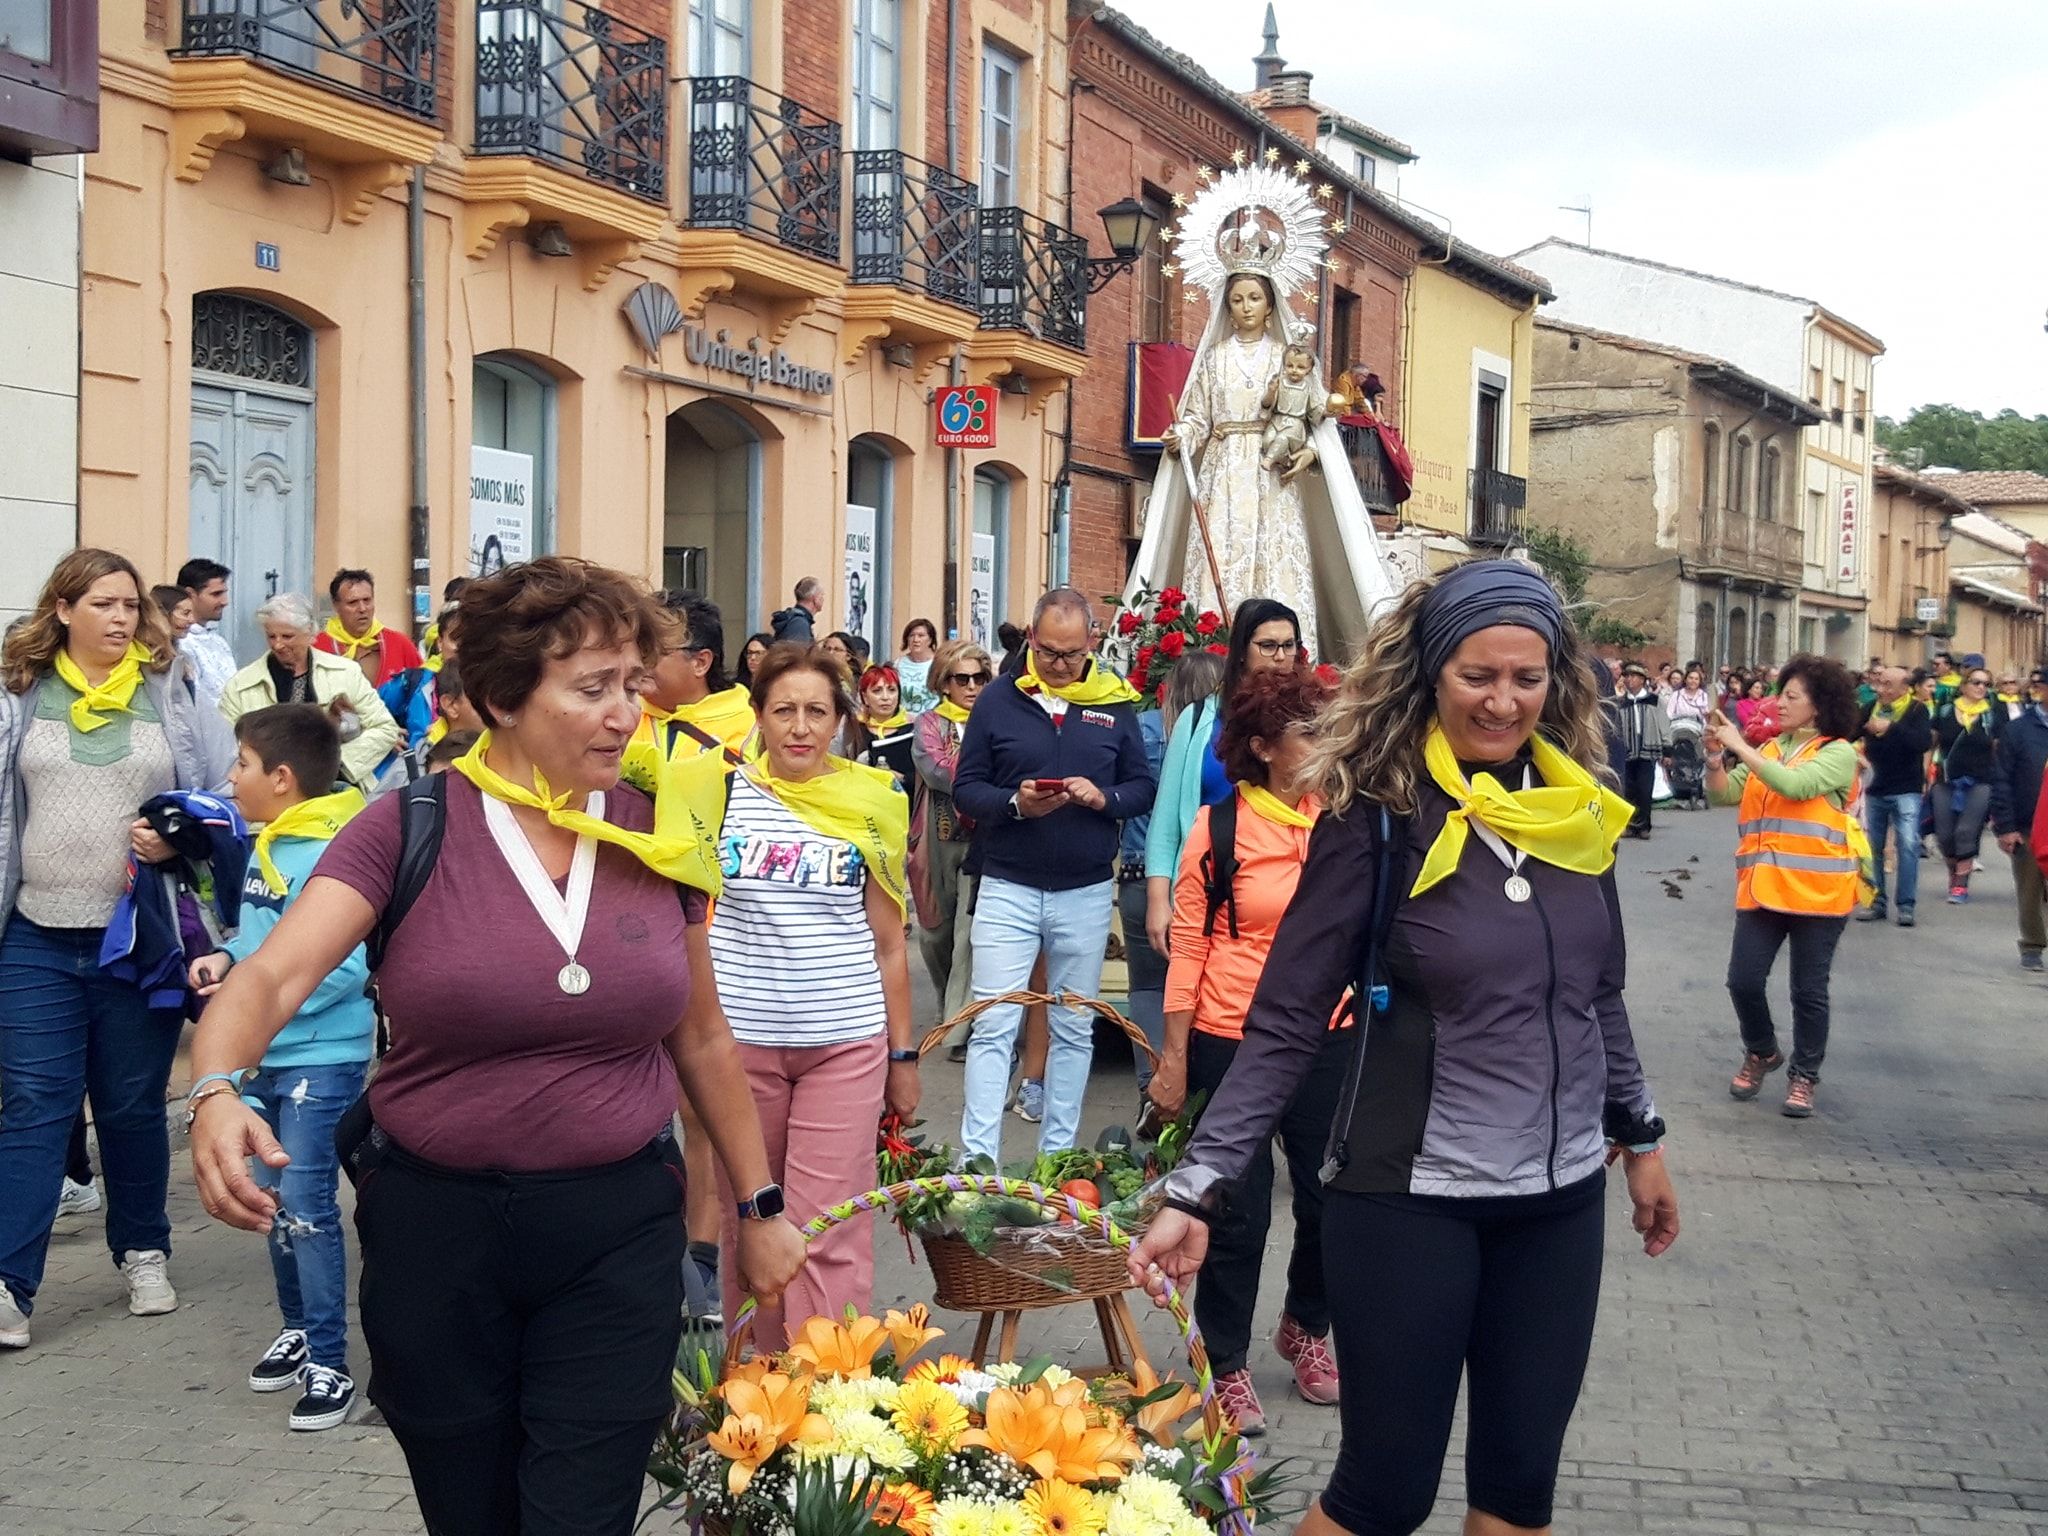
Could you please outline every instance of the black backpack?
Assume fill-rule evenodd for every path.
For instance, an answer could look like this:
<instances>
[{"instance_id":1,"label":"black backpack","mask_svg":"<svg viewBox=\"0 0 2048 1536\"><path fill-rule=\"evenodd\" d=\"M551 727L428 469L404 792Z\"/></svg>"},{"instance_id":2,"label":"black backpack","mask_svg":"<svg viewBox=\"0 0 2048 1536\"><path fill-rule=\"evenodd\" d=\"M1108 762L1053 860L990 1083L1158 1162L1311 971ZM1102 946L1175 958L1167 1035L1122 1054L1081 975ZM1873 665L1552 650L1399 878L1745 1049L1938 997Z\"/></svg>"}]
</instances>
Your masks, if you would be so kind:
<instances>
[{"instance_id":1,"label":"black backpack","mask_svg":"<svg viewBox=\"0 0 2048 1536\"><path fill-rule=\"evenodd\" d=\"M1235 854L1235 837L1239 796L1234 789L1226 797L1209 808L1209 830L1211 845L1200 861L1200 871L1204 885L1206 909L1202 931L1205 938L1213 936L1218 912L1226 912L1230 937L1239 938L1234 880L1240 866Z\"/></svg>"}]
</instances>

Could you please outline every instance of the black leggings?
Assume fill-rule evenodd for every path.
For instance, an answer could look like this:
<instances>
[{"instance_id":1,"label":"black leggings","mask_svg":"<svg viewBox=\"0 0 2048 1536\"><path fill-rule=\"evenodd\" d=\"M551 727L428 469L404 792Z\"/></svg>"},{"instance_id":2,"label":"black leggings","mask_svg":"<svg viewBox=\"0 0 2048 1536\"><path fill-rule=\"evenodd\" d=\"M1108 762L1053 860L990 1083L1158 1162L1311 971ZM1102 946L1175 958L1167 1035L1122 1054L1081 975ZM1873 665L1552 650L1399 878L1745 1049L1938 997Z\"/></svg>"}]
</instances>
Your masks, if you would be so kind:
<instances>
[{"instance_id":1,"label":"black leggings","mask_svg":"<svg viewBox=\"0 0 2048 1536\"><path fill-rule=\"evenodd\" d=\"M1356 1536L1407 1536L1430 1518L1463 1374L1469 1376L1466 1472L1468 1506L1519 1527L1549 1525L1560 1453L1590 1350L1603 1256L1605 1175L1598 1173L1564 1189L1535 1195L1473 1198L1331 1192L1324 1205L1323 1238L1336 1353L1343 1380L1341 1449L1322 1507L1328 1516Z\"/></svg>"}]
</instances>

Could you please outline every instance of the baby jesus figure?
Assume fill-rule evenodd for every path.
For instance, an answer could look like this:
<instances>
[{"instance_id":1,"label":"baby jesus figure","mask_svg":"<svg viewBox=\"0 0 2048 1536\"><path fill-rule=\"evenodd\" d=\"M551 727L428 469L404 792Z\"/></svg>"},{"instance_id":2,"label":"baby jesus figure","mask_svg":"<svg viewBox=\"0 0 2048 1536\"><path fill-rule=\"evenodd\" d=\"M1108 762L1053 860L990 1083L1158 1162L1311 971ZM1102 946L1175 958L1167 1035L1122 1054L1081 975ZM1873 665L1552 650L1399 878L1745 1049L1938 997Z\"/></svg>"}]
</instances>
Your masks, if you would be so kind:
<instances>
[{"instance_id":1,"label":"baby jesus figure","mask_svg":"<svg viewBox=\"0 0 2048 1536\"><path fill-rule=\"evenodd\" d=\"M1310 430L1323 419L1326 402L1312 380L1314 353L1304 342L1289 343L1282 354L1282 372L1268 385L1261 405L1271 414L1261 437L1261 459L1265 467L1277 469L1287 465L1306 445Z\"/></svg>"}]
</instances>

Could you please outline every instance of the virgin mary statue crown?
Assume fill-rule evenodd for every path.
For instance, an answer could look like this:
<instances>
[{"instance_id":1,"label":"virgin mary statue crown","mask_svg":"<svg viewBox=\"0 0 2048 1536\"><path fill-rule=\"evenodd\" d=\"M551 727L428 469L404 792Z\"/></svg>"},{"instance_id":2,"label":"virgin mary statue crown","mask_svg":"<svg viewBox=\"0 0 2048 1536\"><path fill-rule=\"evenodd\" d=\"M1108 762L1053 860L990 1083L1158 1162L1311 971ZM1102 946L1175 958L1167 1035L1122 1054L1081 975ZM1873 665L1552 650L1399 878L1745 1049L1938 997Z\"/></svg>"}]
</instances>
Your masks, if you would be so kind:
<instances>
[{"instance_id":1,"label":"virgin mary statue crown","mask_svg":"<svg viewBox=\"0 0 2048 1536\"><path fill-rule=\"evenodd\" d=\"M1203 166L1197 173L1205 188L1186 204L1178 224L1167 233L1191 300L1195 289L1207 290L1213 305L1220 302L1229 279L1250 272L1270 281L1279 305L1313 284L1328 244L1320 200L1329 197L1330 188L1312 189L1308 180L1309 161L1298 161L1291 172L1279 168L1279 151L1269 148L1262 163L1242 164L1218 176Z\"/></svg>"}]
</instances>

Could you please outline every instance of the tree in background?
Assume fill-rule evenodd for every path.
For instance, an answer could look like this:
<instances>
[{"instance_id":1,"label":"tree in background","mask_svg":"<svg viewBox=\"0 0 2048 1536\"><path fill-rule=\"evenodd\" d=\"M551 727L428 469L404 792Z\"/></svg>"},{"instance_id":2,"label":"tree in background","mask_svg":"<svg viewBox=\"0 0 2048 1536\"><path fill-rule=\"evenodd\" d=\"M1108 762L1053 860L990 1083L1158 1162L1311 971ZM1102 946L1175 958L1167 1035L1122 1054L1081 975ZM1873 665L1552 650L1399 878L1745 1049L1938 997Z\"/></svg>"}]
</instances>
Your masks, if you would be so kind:
<instances>
[{"instance_id":1,"label":"tree in background","mask_svg":"<svg viewBox=\"0 0 2048 1536\"><path fill-rule=\"evenodd\" d=\"M1587 545L1577 537L1556 528L1537 525L1525 528L1522 536L1529 559L1539 567L1558 592L1585 640L1592 645L1608 645L1624 651L1637 651L1652 638L1644 631L1624 621L1587 611L1598 606L1585 597L1588 578L1596 568Z\"/></svg>"},{"instance_id":2,"label":"tree in background","mask_svg":"<svg viewBox=\"0 0 2048 1536\"><path fill-rule=\"evenodd\" d=\"M1938 466L1963 470L2026 470L2048 475L2048 414L2028 417L2008 408L1991 418L1947 403L1918 406L1902 423L1881 415L1876 422L1877 441L1901 464L1921 468Z\"/></svg>"}]
</instances>

